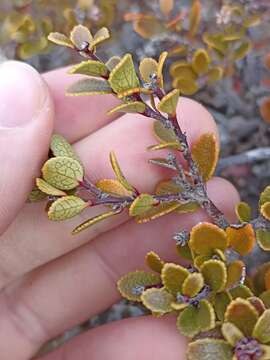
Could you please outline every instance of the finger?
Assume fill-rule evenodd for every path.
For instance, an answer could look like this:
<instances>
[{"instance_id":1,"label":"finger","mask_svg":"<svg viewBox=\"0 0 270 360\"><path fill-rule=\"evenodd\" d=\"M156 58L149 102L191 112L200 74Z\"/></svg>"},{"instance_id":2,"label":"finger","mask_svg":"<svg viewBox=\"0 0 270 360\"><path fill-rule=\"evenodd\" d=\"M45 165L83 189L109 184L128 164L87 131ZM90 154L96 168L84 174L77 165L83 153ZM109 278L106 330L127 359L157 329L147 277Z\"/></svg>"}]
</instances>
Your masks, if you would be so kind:
<instances>
[{"instance_id":1,"label":"finger","mask_svg":"<svg viewBox=\"0 0 270 360\"><path fill-rule=\"evenodd\" d=\"M172 235L181 229L189 229L200 221L208 220L202 212L198 212L192 215L172 215L161 218L157 221L140 225L130 222L98 238L92 242L36 270L14 285L5 289L0 298L0 343L0 351L16 335L17 340L32 337L32 352L36 351L44 342L96 314L106 309L121 298L116 286L117 280L124 274L130 271L145 268L144 259L147 252L151 250L156 251L166 262L174 261L179 262L180 258L176 255L175 246L172 240ZM221 179L215 179L209 182L209 196L226 215L231 219L233 206L238 200L238 195L230 183ZM19 337L16 332L18 327L23 330ZM220 194L226 194L225 198Z\"/></svg>"},{"instance_id":2,"label":"finger","mask_svg":"<svg viewBox=\"0 0 270 360\"><path fill-rule=\"evenodd\" d=\"M126 216L121 215L100 223L75 237L71 235L72 229L81 222L96 214L97 209L89 209L80 216L68 221L60 223L48 221L44 208L44 203L34 205L30 204L26 205L23 210L6 233L0 247L0 286L5 284L12 279L29 271L38 266L66 253L114 227L127 220ZM110 151L115 150L122 168L130 181L142 192L152 192L155 184L168 173L159 167L148 164L148 158L156 156L147 152L146 148L154 142L152 126L152 121L137 115L126 115L116 120L89 136L74 145L85 166L86 172L93 182L101 178L110 178L114 176L108 160ZM182 99L179 109L180 121L187 133L190 143L204 132L212 132L217 134L216 126L210 114L198 103L187 99ZM198 126L198 117L200 121Z\"/></svg>"},{"instance_id":3,"label":"finger","mask_svg":"<svg viewBox=\"0 0 270 360\"><path fill-rule=\"evenodd\" d=\"M18 212L23 206L32 187L34 178L39 174L40 166L47 155L49 139L52 131L53 109L52 102L47 87L42 79L36 71L28 65L18 62L13 61L0 64L0 95L1 99L0 110L0 160L1 166L0 189L0 196L1 200L0 209L0 235L4 231L14 218Z\"/></svg>"},{"instance_id":4,"label":"finger","mask_svg":"<svg viewBox=\"0 0 270 360\"><path fill-rule=\"evenodd\" d=\"M55 107L55 123L54 132L59 133L66 137L68 141L72 143L84 137L97 130L119 116L116 114L112 116L108 116L106 113L119 103L118 99L110 95L83 96L75 97L66 96L65 92L68 87L82 77L82 76L68 74L68 68L62 68L57 70L51 71L43 75L44 78L47 83L54 101Z\"/></svg>"},{"instance_id":5,"label":"finger","mask_svg":"<svg viewBox=\"0 0 270 360\"><path fill-rule=\"evenodd\" d=\"M186 340L177 332L175 324L175 318L164 318L158 319L146 317L140 318L128 319L106 325L92 330L72 340L61 348L50 354L41 358L41 360L84 360L90 358L93 360L150 360L148 359L162 360L166 359L173 360L186 359Z\"/></svg>"}]
</instances>

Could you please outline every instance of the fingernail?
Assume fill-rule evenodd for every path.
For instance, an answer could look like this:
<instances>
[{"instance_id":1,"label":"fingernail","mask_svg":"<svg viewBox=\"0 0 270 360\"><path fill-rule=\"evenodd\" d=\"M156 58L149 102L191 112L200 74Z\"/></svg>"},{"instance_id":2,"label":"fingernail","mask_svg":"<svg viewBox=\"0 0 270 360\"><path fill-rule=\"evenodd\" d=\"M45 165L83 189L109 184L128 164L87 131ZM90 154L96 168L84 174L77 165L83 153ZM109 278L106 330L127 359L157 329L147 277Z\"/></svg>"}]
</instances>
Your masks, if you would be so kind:
<instances>
[{"instance_id":1,"label":"fingernail","mask_svg":"<svg viewBox=\"0 0 270 360\"><path fill-rule=\"evenodd\" d=\"M8 128L17 127L22 127L35 120L35 115L38 114L44 103L47 97L48 92L45 84L41 77L35 69L25 63L14 61L8 61L0 64L0 127Z\"/></svg>"}]
</instances>

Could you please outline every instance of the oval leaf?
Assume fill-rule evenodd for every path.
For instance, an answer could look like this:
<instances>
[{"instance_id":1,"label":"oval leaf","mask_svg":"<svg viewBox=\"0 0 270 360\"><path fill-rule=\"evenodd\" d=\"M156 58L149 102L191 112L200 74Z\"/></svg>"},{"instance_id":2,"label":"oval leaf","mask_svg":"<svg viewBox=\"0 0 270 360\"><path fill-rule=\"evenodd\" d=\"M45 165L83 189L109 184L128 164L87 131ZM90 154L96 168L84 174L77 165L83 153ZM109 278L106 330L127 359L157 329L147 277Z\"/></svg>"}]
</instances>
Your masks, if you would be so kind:
<instances>
[{"instance_id":1,"label":"oval leaf","mask_svg":"<svg viewBox=\"0 0 270 360\"><path fill-rule=\"evenodd\" d=\"M173 295L167 292L164 288L160 289L153 288L145 291L143 293L141 297L142 302L145 307L154 313L163 314L168 313L172 311L171 304L172 303L174 299Z\"/></svg>"},{"instance_id":2,"label":"oval leaf","mask_svg":"<svg viewBox=\"0 0 270 360\"><path fill-rule=\"evenodd\" d=\"M89 204L80 198L75 196L65 196L55 201L50 207L48 212L48 216L50 220L57 221L66 220L71 218L74 217L82 212L88 205Z\"/></svg>"},{"instance_id":3,"label":"oval leaf","mask_svg":"<svg viewBox=\"0 0 270 360\"><path fill-rule=\"evenodd\" d=\"M66 95L73 96L77 96L96 95L108 94L112 93L112 90L109 83L106 80L97 78L85 78L87 79L82 79L76 82L70 86L66 92Z\"/></svg>"}]
</instances>

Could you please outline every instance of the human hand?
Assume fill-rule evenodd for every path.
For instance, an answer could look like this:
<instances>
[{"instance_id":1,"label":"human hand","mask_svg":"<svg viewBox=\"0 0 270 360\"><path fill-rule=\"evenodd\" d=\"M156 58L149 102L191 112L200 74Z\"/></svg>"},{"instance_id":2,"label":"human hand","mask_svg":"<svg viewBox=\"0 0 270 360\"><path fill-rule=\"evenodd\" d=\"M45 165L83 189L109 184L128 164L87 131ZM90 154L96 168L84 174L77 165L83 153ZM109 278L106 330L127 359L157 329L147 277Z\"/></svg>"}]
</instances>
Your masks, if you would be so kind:
<instances>
[{"instance_id":1,"label":"human hand","mask_svg":"<svg viewBox=\"0 0 270 360\"><path fill-rule=\"evenodd\" d=\"M108 159L109 151L114 150L128 179L142 192L151 192L159 179L166 177L169 173L146 162L151 155L144 150L153 143L151 121L140 116L128 114L115 119L105 114L117 102L111 96L79 98L66 98L63 90L75 79L66 75L66 69L51 72L43 76L49 87L35 71L27 65L15 62L6 62L0 66L0 157L1 161L0 190L0 310L0 360L27 360L34 356L45 342L77 324L106 309L121 298L115 286L120 276L130 271L143 267L145 254L151 250L157 251L166 261L178 261L173 244L168 240L182 227L189 228L207 217L200 211L190 215L171 215L143 225L137 225L124 214L111 218L76 236L71 236L71 231L78 223L95 214L94 208L77 218L61 223L55 223L48 220L42 203L25 205L27 197L46 157L52 131L63 134L69 142L73 143L85 166L86 172L92 181L113 176ZM177 332L174 318L162 319L144 317L115 322L90 331L74 339L53 353L41 358L45 360L84 360L90 358L94 360L124 359L129 360L154 358L175 360L185 358L185 341ZM182 98L179 110L181 126L187 133L190 144L205 132L218 132L210 114L198 103ZM215 203L232 221L234 204L239 200L235 189L225 180L214 178L208 183L208 193Z\"/></svg>"}]
</instances>

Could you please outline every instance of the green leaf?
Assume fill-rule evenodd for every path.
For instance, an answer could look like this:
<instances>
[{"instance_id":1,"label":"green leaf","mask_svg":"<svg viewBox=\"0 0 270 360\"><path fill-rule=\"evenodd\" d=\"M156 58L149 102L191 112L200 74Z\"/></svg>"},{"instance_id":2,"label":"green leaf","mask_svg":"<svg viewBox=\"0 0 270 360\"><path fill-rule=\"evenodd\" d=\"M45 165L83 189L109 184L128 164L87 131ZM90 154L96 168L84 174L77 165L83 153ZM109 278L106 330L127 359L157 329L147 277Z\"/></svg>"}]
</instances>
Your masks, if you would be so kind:
<instances>
[{"instance_id":1,"label":"green leaf","mask_svg":"<svg viewBox=\"0 0 270 360\"><path fill-rule=\"evenodd\" d=\"M154 286L160 284L161 280L159 275L153 273L149 273L144 271L137 271L135 272L131 272L122 277L117 283L118 289L123 297L129 300L134 301L141 301L141 296L145 288L145 287Z\"/></svg>"},{"instance_id":2,"label":"green leaf","mask_svg":"<svg viewBox=\"0 0 270 360\"><path fill-rule=\"evenodd\" d=\"M155 313L163 314L168 313L172 311L171 304L172 303L174 299L173 295L167 292L164 288L160 289L153 288L147 290L143 292L141 298L142 302L146 308Z\"/></svg>"},{"instance_id":3,"label":"green leaf","mask_svg":"<svg viewBox=\"0 0 270 360\"><path fill-rule=\"evenodd\" d=\"M262 205L260 210L262 215L269 221L270 221L270 202L267 202Z\"/></svg>"},{"instance_id":4,"label":"green leaf","mask_svg":"<svg viewBox=\"0 0 270 360\"><path fill-rule=\"evenodd\" d=\"M151 80L151 76L155 74L157 75L158 65L157 61L151 58L144 58L140 63L139 70L142 78L146 83L150 83L152 79Z\"/></svg>"},{"instance_id":5,"label":"green leaf","mask_svg":"<svg viewBox=\"0 0 270 360\"><path fill-rule=\"evenodd\" d=\"M245 270L245 264L240 260L235 260L227 266L227 279L226 288L228 289L234 286L239 285L241 279Z\"/></svg>"},{"instance_id":6,"label":"green leaf","mask_svg":"<svg viewBox=\"0 0 270 360\"><path fill-rule=\"evenodd\" d=\"M165 128L163 124L159 121L155 121L153 125L154 133L158 140L159 140L164 143L174 143L178 141L176 136L173 130Z\"/></svg>"},{"instance_id":7,"label":"green leaf","mask_svg":"<svg viewBox=\"0 0 270 360\"><path fill-rule=\"evenodd\" d=\"M105 27L102 27L102 28L98 30L94 36L93 40L90 45L91 45L90 48L91 50L95 48L98 45L106 40L110 38L110 34L109 30Z\"/></svg>"},{"instance_id":8,"label":"green leaf","mask_svg":"<svg viewBox=\"0 0 270 360\"><path fill-rule=\"evenodd\" d=\"M66 95L71 96L77 96L96 95L108 94L112 93L112 90L109 83L106 80L97 78L85 78L87 79L82 79L76 82L69 87L66 93Z\"/></svg>"},{"instance_id":9,"label":"green leaf","mask_svg":"<svg viewBox=\"0 0 270 360\"><path fill-rule=\"evenodd\" d=\"M233 56L232 57L234 61L237 61L242 59L250 52L252 48L252 44L250 40L243 42L234 52Z\"/></svg>"},{"instance_id":10,"label":"green leaf","mask_svg":"<svg viewBox=\"0 0 270 360\"><path fill-rule=\"evenodd\" d=\"M73 148L63 136L58 134L53 134L52 138L51 139L50 148L52 152L55 157L68 157L76 160L81 163L81 161L76 153Z\"/></svg>"},{"instance_id":11,"label":"green leaf","mask_svg":"<svg viewBox=\"0 0 270 360\"><path fill-rule=\"evenodd\" d=\"M244 338L244 334L239 330L237 326L236 327L233 323L227 322L222 325L222 333L226 341L233 347L235 347L238 342L242 339Z\"/></svg>"},{"instance_id":12,"label":"green leaf","mask_svg":"<svg viewBox=\"0 0 270 360\"><path fill-rule=\"evenodd\" d=\"M209 64L211 63L211 59L209 56L208 52L204 49L197 49L194 54L192 60L192 67L195 72L199 75L203 75L203 74L207 73L207 72L209 68Z\"/></svg>"},{"instance_id":13,"label":"green leaf","mask_svg":"<svg viewBox=\"0 0 270 360\"><path fill-rule=\"evenodd\" d=\"M72 30L70 34L70 39L76 48L80 50L84 48L85 46L85 44L91 44L93 40L93 37L91 33L88 28L82 25L76 25Z\"/></svg>"},{"instance_id":14,"label":"green leaf","mask_svg":"<svg viewBox=\"0 0 270 360\"><path fill-rule=\"evenodd\" d=\"M83 179L84 171L80 163L72 158L64 157L55 157L57 158L52 158L47 161L44 165L42 169L43 179L51 185L61 190L69 190L73 189L78 186Z\"/></svg>"},{"instance_id":15,"label":"green leaf","mask_svg":"<svg viewBox=\"0 0 270 360\"><path fill-rule=\"evenodd\" d=\"M265 310L258 320L253 331L252 336L256 338L261 343L265 344L270 342L270 310Z\"/></svg>"},{"instance_id":16,"label":"green leaf","mask_svg":"<svg viewBox=\"0 0 270 360\"><path fill-rule=\"evenodd\" d=\"M252 212L251 208L248 204L244 202L241 202L237 204L235 210L236 210L236 214L239 220L244 223L244 222L248 222L251 220L252 216Z\"/></svg>"},{"instance_id":17,"label":"green leaf","mask_svg":"<svg viewBox=\"0 0 270 360\"><path fill-rule=\"evenodd\" d=\"M215 327L215 315L214 310L210 303L206 300L201 300L197 307L191 306L186 307L179 315L177 319L177 327L181 334L188 337L193 337L201 332L208 331Z\"/></svg>"},{"instance_id":18,"label":"green leaf","mask_svg":"<svg viewBox=\"0 0 270 360\"><path fill-rule=\"evenodd\" d=\"M55 44L62 46L71 47L69 48L74 48L74 46L72 42L68 37L63 34L57 32L53 32L49 34L48 39L49 40Z\"/></svg>"},{"instance_id":19,"label":"green leaf","mask_svg":"<svg viewBox=\"0 0 270 360\"><path fill-rule=\"evenodd\" d=\"M146 106L143 102L137 101L135 102L131 102L119 105L108 112L109 116L110 115L116 112L131 113L144 113Z\"/></svg>"},{"instance_id":20,"label":"green leaf","mask_svg":"<svg viewBox=\"0 0 270 360\"><path fill-rule=\"evenodd\" d=\"M121 60L121 58L117 56L114 56L110 58L106 63L106 67L111 71L115 68L116 64L117 66Z\"/></svg>"},{"instance_id":21,"label":"green leaf","mask_svg":"<svg viewBox=\"0 0 270 360\"><path fill-rule=\"evenodd\" d=\"M130 207L129 210L129 215L132 216L140 216L147 212L147 211L151 210L153 206L157 204L157 202L153 197L153 196L146 194L140 194L133 202Z\"/></svg>"},{"instance_id":22,"label":"green leaf","mask_svg":"<svg viewBox=\"0 0 270 360\"><path fill-rule=\"evenodd\" d=\"M266 308L269 309L270 307L270 290L267 290L265 291L259 296L260 298L263 302Z\"/></svg>"},{"instance_id":23,"label":"green leaf","mask_svg":"<svg viewBox=\"0 0 270 360\"><path fill-rule=\"evenodd\" d=\"M199 0L194 0L191 8L189 14L189 35L191 38L195 36L198 31L200 23L201 17L201 4Z\"/></svg>"},{"instance_id":24,"label":"green leaf","mask_svg":"<svg viewBox=\"0 0 270 360\"><path fill-rule=\"evenodd\" d=\"M210 261L205 261L202 265L200 270L204 278L205 283L209 285L211 289L215 292L221 292L225 287L227 279L227 275L226 268L225 264L221 261L217 260L208 260Z\"/></svg>"},{"instance_id":25,"label":"green leaf","mask_svg":"<svg viewBox=\"0 0 270 360\"><path fill-rule=\"evenodd\" d=\"M107 67L106 66L106 65L99 61L92 60L88 60L82 62L77 65L73 66L69 71L68 73L71 74L80 74L90 76L95 76L100 77L107 76L109 72Z\"/></svg>"},{"instance_id":26,"label":"green leaf","mask_svg":"<svg viewBox=\"0 0 270 360\"><path fill-rule=\"evenodd\" d=\"M232 360L233 356L233 352L231 346L223 340L215 339L201 339L193 342L188 345L187 358L189 360Z\"/></svg>"},{"instance_id":27,"label":"green leaf","mask_svg":"<svg viewBox=\"0 0 270 360\"><path fill-rule=\"evenodd\" d=\"M72 232L73 235L75 235L88 228L106 219L118 214L120 212L118 211L108 211L110 212L106 212L100 215L98 215L94 217L87 220L75 228Z\"/></svg>"},{"instance_id":28,"label":"green leaf","mask_svg":"<svg viewBox=\"0 0 270 360\"><path fill-rule=\"evenodd\" d=\"M162 282L165 288L171 293L176 296L177 294L182 292L182 286L185 280L189 275L190 274L188 270L183 267L182 266L171 263L167 263L163 266L161 275L162 279Z\"/></svg>"},{"instance_id":29,"label":"green leaf","mask_svg":"<svg viewBox=\"0 0 270 360\"><path fill-rule=\"evenodd\" d=\"M53 202L49 209L48 214L49 219L55 221L67 220L81 213L88 205L89 204L80 198L75 196L65 196Z\"/></svg>"},{"instance_id":30,"label":"green leaf","mask_svg":"<svg viewBox=\"0 0 270 360\"><path fill-rule=\"evenodd\" d=\"M214 306L216 314L218 319L223 322L224 320L224 315L228 306L232 300L232 298L230 294L226 291L225 291L223 292L222 292L215 294L214 302Z\"/></svg>"},{"instance_id":31,"label":"green leaf","mask_svg":"<svg viewBox=\"0 0 270 360\"><path fill-rule=\"evenodd\" d=\"M260 200L259 205L261 206L265 204L265 203L270 201L270 186L267 186L261 194L260 196Z\"/></svg>"},{"instance_id":32,"label":"green leaf","mask_svg":"<svg viewBox=\"0 0 270 360\"><path fill-rule=\"evenodd\" d=\"M246 299L252 296L253 296L253 294L251 290L245 285L239 285L229 290L229 292L233 299L241 298Z\"/></svg>"},{"instance_id":33,"label":"green leaf","mask_svg":"<svg viewBox=\"0 0 270 360\"><path fill-rule=\"evenodd\" d=\"M195 296L200 292L204 285L204 280L203 276L199 273L191 273L184 281L182 287L182 291L183 295L190 297L194 297Z\"/></svg>"},{"instance_id":34,"label":"green leaf","mask_svg":"<svg viewBox=\"0 0 270 360\"><path fill-rule=\"evenodd\" d=\"M270 231L260 229L256 231L256 234L257 242L260 247L261 248L266 251L270 251Z\"/></svg>"},{"instance_id":35,"label":"green leaf","mask_svg":"<svg viewBox=\"0 0 270 360\"><path fill-rule=\"evenodd\" d=\"M34 186L34 187L28 196L28 201L31 202L38 202L43 200L47 198L47 195L40 190L37 186Z\"/></svg>"},{"instance_id":36,"label":"green leaf","mask_svg":"<svg viewBox=\"0 0 270 360\"><path fill-rule=\"evenodd\" d=\"M111 72L109 79L109 82L113 90L118 94L134 88L140 87L140 82L137 76L132 58L131 54L126 54L121 60L114 68Z\"/></svg>"},{"instance_id":37,"label":"green leaf","mask_svg":"<svg viewBox=\"0 0 270 360\"><path fill-rule=\"evenodd\" d=\"M146 263L150 269L158 273L161 273L162 269L164 265L164 261L162 261L158 255L154 252L152 251L148 253L147 252L146 259Z\"/></svg>"},{"instance_id":38,"label":"green leaf","mask_svg":"<svg viewBox=\"0 0 270 360\"><path fill-rule=\"evenodd\" d=\"M225 315L225 321L233 323L245 336L251 336L256 323L259 317L256 309L251 305L249 301L244 299L238 298L232 301L227 308Z\"/></svg>"},{"instance_id":39,"label":"green leaf","mask_svg":"<svg viewBox=\"0 0 270 360\"><path fill-rule=\"evenodd\" d=\"M178 210L181 205L180 203L176 202L167 202L169 203L162 202L164 203L157 204L153 206L149 209L148 210L143 212L135 218L137 223L144 223L158 218Z\"/></svg>"},{"instance_id":40,"label":"green leaf","mask_svg":"<svg viewBox=\"0 0 270 360\"><path fill-rule=\"evenodd\" d=\"M63 191L58 189L48 183L42 179L41 178L37 178L36 180L36 184L39 189L39 190L48 195L55 196L63 196L68 195Z\"/></svg>"},{"instance_id":41,"label":"green leaf","mask_svg":"<svg viewBox=\"0 0 270 360\"><path fill-rule=\"evenodd\" d=\"M160 112L162 112L166 113L170 115L174 115L176 114L176 110L180 94L180 91L176 89L174 90L173 90L162 98L163 99L159 102L157 107Z\"/></svg>"},{"instance_id":42,"label":"green leaf","mask_svg":"<svg viewBox=\"0 0 270 360\"><path fill-rule=\"evenodd\" d=\"M117 179L127 190L132 192L136 192L136 191L133 187L127 180L123 174L114 152L110 152L110 162Z\"/></svg>"}]
</instances>

